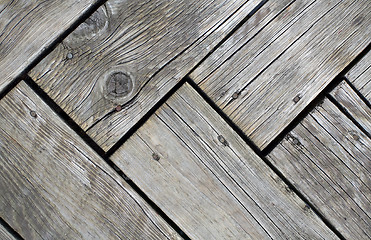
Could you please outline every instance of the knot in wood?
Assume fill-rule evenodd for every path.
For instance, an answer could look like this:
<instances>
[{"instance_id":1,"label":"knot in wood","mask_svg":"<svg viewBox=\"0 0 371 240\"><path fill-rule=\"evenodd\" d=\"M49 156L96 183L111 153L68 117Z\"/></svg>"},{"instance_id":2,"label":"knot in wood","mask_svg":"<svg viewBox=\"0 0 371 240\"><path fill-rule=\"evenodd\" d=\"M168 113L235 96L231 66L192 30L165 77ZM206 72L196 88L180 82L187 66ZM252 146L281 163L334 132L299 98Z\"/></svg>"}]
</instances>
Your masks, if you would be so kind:
<instances>
[{"instance_id":1,"label":"knot in wood","mask_svg":"<svg viewBox=\"0 0 371 240\"><path fill-rule=\"evenodd\" d=\"M107 80L106 85L107 96L110 98L118 98L127 96L132 91L133 87L133 82L130 75L126 73L122 72L114 72L109 75L109 76Z\"/></svg>"},{"instance_id":2,"label":"knot in wood","mask_svg":"<svg viewBox=\"0 0 371 240\"><path fill-rule=\"evenodd\" d=\"M88 41L89 40L96 36L98 36L102 34L106 28L107 28L109 19L108 16L109 16L107 7L104 5L100 7L92 14L92 15L77 27L71 34L66 37L65 41L66 41L70 44L74 45L78 45L82 42Z\"/></svg>"}]
</instances>

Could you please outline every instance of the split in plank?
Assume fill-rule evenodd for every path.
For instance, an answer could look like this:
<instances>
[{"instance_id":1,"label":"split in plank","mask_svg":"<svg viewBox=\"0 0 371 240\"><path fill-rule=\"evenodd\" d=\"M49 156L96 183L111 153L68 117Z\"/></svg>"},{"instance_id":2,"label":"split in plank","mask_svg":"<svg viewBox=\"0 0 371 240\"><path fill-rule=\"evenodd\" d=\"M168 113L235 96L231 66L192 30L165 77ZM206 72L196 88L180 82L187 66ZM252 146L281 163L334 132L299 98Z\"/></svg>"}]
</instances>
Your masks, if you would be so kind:
<instances>
[{"instance_id":1,"label":"split in plank","mask_svg":"<svg viewBox=\"0 0 371 240\"><path fill-rule=\"evenodd\" d=\"M0 216L16 231L26 239L171 239L179 237L162 218L155 213L127 183L121 178L62 121L24 82L20 83L0 101L0 162Z\"/></svg>"},{"instance_id":2,"label":"split in plank","mask_svg":"<svg viewBox=\"0 0 371 240\"><path fill-rule=\"evenodd\" d=\"M333 90L329 94L343 109L345 111L363 128L367 136L371 138L371 110L369 106L363 101L351 87L347 82L343 81Z\"/></svg>"},{"instance_id":3,"label":"split in plank","mask_svg":"<svg viewBox=\"0 0 371 240\"><path fill-rule=\"evenodd\" d=\"M369 51L346 75L346 76L349 80L364 97L370 102L371 102L371 54Z\"/></svg>"},{"instance_id":4,"label":"split in plank","mask_svg":"<svg viewBox=\"0 0 371 240\"><path fill-rule=\"evenodd\" d=\"M287 136L267 157L294 185L330 222L346 239L370 239L371 235L371 214L370 203L371 193L370 189L371 183L370 179L371 163L370 159L371 153L371 140L329 100L325 99L322 105L318 106L293 130Z\"/></svg>"},{"instance_id":5,"label":"split in plank","mask_svg":"<svg viewBox=\"0 0 371 240\"><path fill-rule=\"evenodd\" d=\"M245 26L227 41L190 75L203 90L260 149L264 149L334 78L338 74L371 42L371 1L351 0L342 1L330 0L328 1L295 1L281 12L279 9L287 6L288 2L283 1L267 3L273 5L271 9L281 14L271 20L263 21L260 32L244 33ZM223 55L226 48L227 54ZM246 26L252 23L248 21ZM222 61L218 60L222 55Z\"/></svg>"},{"instance_id":6,"label":"split in plank","mask_svg":"<svg viewBox=\"0 0 371 240\"><path fill-rule=\"evenodd\" d=\"M112 155L111 159L176 223L193 239L336 239L335 235L330 231L312 210L295 194L284 183L189 85L185 84L138 130L127 140L121 148Z\"/></svg>"},{"instance_id":7,"label":"split in plank","mask_svg":"<svg viewBox=\"0 0 371 240\"><path fill-rule=\"evenodd\" d=\"M57 1L17 0L12 1L11 0L0 1L0 71L2 74L0 81L0 92L16 77L20 74L47 48L95 3L98 1L96 0L79 1L71 0Z\"/></svg>"},{"instance_id":8,"label":"split in plank","mask_svg":"<svg viewBox=\"0 0 371 240\"><path fill-rule=\"evenodd\" d=\"M171 1L156 0L150 1L138 1L110 0L99 9L91 18L59 45L56 49L31 71L30 75L43 90L83 129L106 151L110 148L139 120L236 26L259 4L261 0L246 1L242 0L232 1L217 0Z\"/></svg>"}]
</instances>

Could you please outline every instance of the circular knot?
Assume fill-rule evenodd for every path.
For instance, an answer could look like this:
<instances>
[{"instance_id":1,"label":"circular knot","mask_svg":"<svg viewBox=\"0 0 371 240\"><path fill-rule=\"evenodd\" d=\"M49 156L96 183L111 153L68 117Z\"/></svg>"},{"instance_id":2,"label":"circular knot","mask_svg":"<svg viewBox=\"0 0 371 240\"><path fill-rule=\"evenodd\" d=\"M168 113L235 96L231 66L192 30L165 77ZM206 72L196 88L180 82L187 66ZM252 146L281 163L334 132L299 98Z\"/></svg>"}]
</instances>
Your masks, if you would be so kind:
<instances>
[{"instance_id":1,"label":"circular knot","mask_svg":"<svg viewBox=\"0 0 371 240\"><path fill-rule=\"evenodd\" d=\"M133 81L131 77L128 73L120 72L114 72L109 75L107 79L106 84L107 98L112 99L124 97L130 94L133 89Z\"/></svg>"}]
</instances>

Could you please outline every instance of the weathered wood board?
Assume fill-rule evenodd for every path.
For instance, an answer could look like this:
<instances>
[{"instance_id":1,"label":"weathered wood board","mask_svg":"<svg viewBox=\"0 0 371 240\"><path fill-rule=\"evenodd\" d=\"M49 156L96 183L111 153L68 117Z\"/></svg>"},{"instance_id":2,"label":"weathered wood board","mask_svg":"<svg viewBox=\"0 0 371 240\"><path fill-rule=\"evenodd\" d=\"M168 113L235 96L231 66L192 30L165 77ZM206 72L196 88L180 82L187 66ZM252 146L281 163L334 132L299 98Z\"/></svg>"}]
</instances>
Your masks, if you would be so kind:
<instances>
[{"instance_id":1,"label":"weathered wood board","mask_svg":"<svg viewBox=\"0 0 371 240\"><path fill-rule=\"evenodd\" d=\"M346 81L342 81L334 90L329 93L332 98L337 101L346 112L351 115L351 116L367 133L370 138L371 134L371 110L369 106L365 103L349 85Z\"/></svg>"},{"instance_id":2,"label":"weathered wood board","mask_svg":"<svg viewBox=\"0 0 371 240\"><path fill-rule=\"evenodd\" d=\"M16 239L4 226L0 224L0 239L5 240L16 240Z\"/></svg>"},{"instance_id":3,"label":"weathered wood board","mask_svg":"<svg viewBox=\"0 0 371 240\"><path fill-rule=\"evenodd\" d=\"M293 183L295 187L309 199L312 203L346 239L371 239L371 211L370 206L371 193L370 189L371 183L370 179L371 165L371 140L358 128L333 104L326 98L322 105L317 107L293 130L287 136L269 155L268 159Z\"/></svg>"},{"instance_id":4,"label":"weathered wood board","mask_svg":"<svg viewBox=\"0 0 371 240\"><path fill-rule=\"evenodd\" d=\"M2 75L0 81L0 92L16 77L23 72L26 68L32 62L81 16L98 0L77 1L73 0L55 1L19 0L12 1L8 0L2 0L0 3L0 71Z\"/></svg>"},{"instance_id":5,"label":"weathered wood board","mask_svg":"<svg viewBox=\"0 0 371 240\"><path fill-rule=\"evenodd\" d=\"M371 53L369 52L345 75L358 90L359 92L363 94L368 101L371 102Z\"/></svg>"},{"instance_id":6,"label":"weathered wood board","mask_svg":"<svg viewBox=\"0 0 371 240\"><path fill-rule=\"evenodd\" d=\"M331 81L338 74L371 42L371 1L351 0L342 1L330 0L328 1L295 1L275 18L265 24L261 31L256 34L246 35L240 33L226 42L209 57L210 59L201 64L190 76L206 93L245 133L260 149L264 149ZM233 47L236 51L227 50L227 55L223 55L225 49L229 49L237 41L237 45ZM223 60L219 61L219 56L223 56Z\"/></svg>"},{"instance_id":7,"label":"weathered wood board","mask_svg":"<svg viewBox=\"0 0 371 240\"><path fill-rule=\"evenodd\" d=\"M192 239L332 239L337 238L303 201L288 188L284 183L192 88L187 84L179 89L145 124L130 137L118 151L110 158Z\"/></svg>"},{"instance_id":8,"label":"weathered wood board","mask_svg":"<svg viewBox=\"0 0 371 240\"><path fill-rule=\"evenodd\" d=\"M260 0L243 1L203 0L163 1L165 0L139 1L110 0L99 9L91 18L59 45L55 50L30 72L30 75L47 94L105 150L109 149L171 89L181 79L204 57L245 17L262 1ZM114 111L119 104L121 112Z\"/></svg>"},{"instance_id":9,"label":"weathered wood board","mask_svg":"<svg viewBox=\"0 0 371 240\"><path fill-rule=\"evenodd\" d=\"M171 239L179 237L141 198L125 181L121 178L62 121L25 83L21 82L0 101L0 216L16 231L26 239Z\"/></svg>"}]
</instances>

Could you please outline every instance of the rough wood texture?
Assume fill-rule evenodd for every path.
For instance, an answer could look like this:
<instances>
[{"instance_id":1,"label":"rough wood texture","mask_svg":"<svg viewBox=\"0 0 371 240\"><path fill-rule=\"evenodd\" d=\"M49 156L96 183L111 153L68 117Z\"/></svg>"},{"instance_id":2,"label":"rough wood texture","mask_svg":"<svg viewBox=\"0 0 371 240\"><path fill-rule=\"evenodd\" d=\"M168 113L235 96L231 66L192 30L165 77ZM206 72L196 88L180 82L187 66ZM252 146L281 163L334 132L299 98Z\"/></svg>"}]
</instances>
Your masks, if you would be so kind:
<instances>
[{"instance_id":1,"label":"rough wood texture","mask_svg":"<svg viewBox=\"0 0 371 240\"><path fill-rule=\"evenodd\" d=\"M326 98L324 102L309 114L269 155L269 159L312 203L347 239L370 239L371 235L370 203L371 193L370 188L371 184L370 177L371 166L370 162L371 150L371 140L361 131L334 105Z\"/></svg>"},{"instance_id":2,"label":"rough wood texture","mask_svg":"<svg viewBox=\"0 0 371 240\"><path fill-rule=\"evenodd\" d=\"M339 85L329 94L333 97L333 99L337 101L346 112L350 114L353 119L359 123L362 128L367 132L369 137L371 136L371 110L369 106L357 95L349 85L349 84L344 81Z\"/></svg>"},{"instance_id":3,"label":"rough wood texture","mask_svg":"<svg viewBox=\"0 0 371 240\"><path fill-rule=\"evenodd\" d=\"M174 221L193 239L335 239L334 235L323 223L282 181L243 141L223 120L187 83L182 87L112 156L112 160Z\"/></svg>"},{"instance_id":4,"label":"rough wood texture","mask_svg":"<svg viewBox=\"0 0 371 240\"><path fill-rule=\"evenodd\" d=\"M17 76L24 71L27 66L33 61L55 40L67 29L90 7L96 2L96 0L78 1L73 0L55 1L19 0L12 1L8 0L2 0L0 3L0 71L2 75L0 81L0 92Z\"/></svg>"},{"instance_id":5,"label":"rough wood texture","mask_svg":"<svg viewBox=\"0 0 371 240\"><path fill-rule=\"evenodd\" d=\"M346 75L346 76L358 90L359 91L364 95L369 102L371 102L371 54L370 52L359 61Z\"/></svg>"},{"instance_id":6,"label":"rough wood texture","mask_svg":"<svg viewBox=\"0 0 371 240\"><path fill-rule=\"evenodd\" d=\"M260 0L243 1L203 0L163 1L165 0L139 1L110 0L102 7L83 25L56 48L53 52L31 71L30 75L52 99L66 111L103 149L107 150L140 119L182 78L253 9L262 1ZM122 105L122 110L118 112L114 111L117 105Z\"/></svg>"},{"instance_id":7,"label":"rough wood texture","mask_svg":"<svg viewBox=\"0 0 371 240\"><path fill-rule=\"evenodd\" d=\"M63 122L57 116L25 83L22 82L1 100L0 105L0 216L25 239L170 239L178 237L171 229L122 179Z\"/></svg>"},{"instance_id":8,"label":"rough wood texture","mask_svg":"<svg viewBox=\"0 0 371 240\"><path fill-rule=\"evenodd\" d=\"M16 239L4 226L0 224L0 239L3 240L16 240Z\"/></svg>"},{"instance_id":9,"label":"rough wood texture","mask_svg":"<svg viewBox=\"0 0 371 240\"><path fill-rule=\"evenodd\" d=\"M330 0L328 1L297 1L293 3L265 26L257 35L246 35L246 41L241 40L238 46L233 47L236 51L229 51L223 61L213 60L219 58L236 40L232 38L211 55L209 60L200 65L191 76L207 94L246 134L259 148L264 149L317 95L340 72L371 42L371 1L349 0L344 1Z\"/></svg>"}]
</instances>

